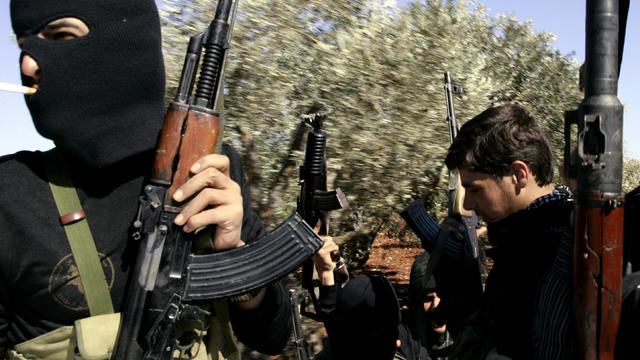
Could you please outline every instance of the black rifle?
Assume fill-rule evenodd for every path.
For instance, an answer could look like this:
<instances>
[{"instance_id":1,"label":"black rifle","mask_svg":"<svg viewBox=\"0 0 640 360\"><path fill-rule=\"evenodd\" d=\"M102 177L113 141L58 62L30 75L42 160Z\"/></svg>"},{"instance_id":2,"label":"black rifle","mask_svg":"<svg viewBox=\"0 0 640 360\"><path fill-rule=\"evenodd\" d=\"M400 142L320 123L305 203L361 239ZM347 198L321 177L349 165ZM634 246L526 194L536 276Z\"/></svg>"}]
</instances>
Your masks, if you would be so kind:
<instances>
[{"instance_id":1,"label":"black rifle","mask_svg":"<svg viewBox=\"0 0 640 360\"><path fill-rule=\"evenodd\" d=\"M199 338L180 342L176 340L176 326L183 321L205 330L203 318L208 312L198 305L198 300L214 300L245 293L264 286L284 276L297 268L322 246L322 239L295 213L269 234L243 247L222 252L200 255L192 253L192 244L195 236L184 232L173 221L181 209L181 204L173 202L172 195L189 177L189 167L198 159L220 148L221 130L219 115L216 111L237 3L230 0L219 0L214 19L206 31L190 39L178 92L167 112L157 148L151 177L140 199L138 217L134 224L134 238L140 242L138 256L132 273L114 356L118 360L143 359L171 359L175 350L189 352ZM202 48L206 49L195 94L191 96Z\"/></svg>"},{"instance_id":2,"label":"black rifle","mask_svg":"<svg viewBox=\"0 0 640 360\"><path fill-rule=\"evenodd\" d=\"M312 126L313 130L308 132L304 163L300 168L300 180L301 190L297 205L297 211L307 223L314 227L319 221L321 225L318 234L323 235L328 235L329 227L328 211L345 208L349 205L345 195L339 188L333 191L327 191L327 180L326 147L327 133L321 129L327 114L317 114L312 117L308 117L303 120ZM315 309L316 313L310 312L307 308L307 297L304 297L301 303L301 313L317 321L321 319L317 315L318 304L313 282L313 261L307 261L303 266L302 287L307 290ZM337 262L334 273L336 283L340 284L348 281L349 275L343 259L337 253L332 255Z\"/></svg>"},{"instance_id":3,"label":"black rifle","mask_svg":"<svg viewBox=\"0 0 640 360\"><path fill-rule=\"evenodd\" d=\"M471 312L475 305L482 295L482 289L478 251L478 243L476 232L478 221L476 213L463 209L464 189L461 185L457 168L449 171L449 191L448 216L461 222L464 226L464 240L460 247L462 251L454 253L447 248L447 243L456 243L460 242L452 233L441 228L439 224L426 210L420 200L416 200L407 207L400 213L414 233L419 237L423 248L431 254L431 258L424 281L427 281L437 265L441 270L437 276L439 296L448 301L451 308L466 309L455 314L449 314L449 325L454 328L462 323L466 317L466 312ZM453 85L449 71L444 73L445 98L450 137L450 144L454 141L459 129L454 110L454 94L462 93L463 89L459 86ZM448 255L441 258L442 253Z\"/></svg>"}]
</instances>

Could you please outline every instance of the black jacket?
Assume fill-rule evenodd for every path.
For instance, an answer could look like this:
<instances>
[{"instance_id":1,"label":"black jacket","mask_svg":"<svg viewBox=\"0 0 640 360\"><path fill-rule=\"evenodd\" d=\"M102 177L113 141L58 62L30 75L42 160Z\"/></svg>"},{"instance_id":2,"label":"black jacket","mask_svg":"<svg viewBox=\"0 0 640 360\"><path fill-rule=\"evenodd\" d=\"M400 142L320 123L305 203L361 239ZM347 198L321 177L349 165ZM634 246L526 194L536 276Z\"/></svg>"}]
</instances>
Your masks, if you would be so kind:
<instances>
[{"instance_id":1,"label":"black jacket","mask_svg":"<svg viewBox=\"0 0 640 360\"><path fill-rule=\"evenodd\" d=\"M566 234L570 234L570 214L574 205L566 194L555 191L552 194L539 198L527 208L488 225L488 235L494 251L491 255L495 261L486 283L482 313L488 333L499 353L515 359L531 359L534 346L532 342L532 331L535 317L540 315L536 307L540 290L557 260L559 246ZM565 283L564 288L571 284Z\"/></svg>"},{"instance_id":2,"label":"black jacket","mask_svg":"<svg viewBox=\"0 0 640 360\"><path fill-rule=\"evenodd\" d=\"M408 360L444 360L448 359L448 354L454 342L449 332L440 335L433 332L429 332L426 337L426 345L421 342L416 325L416 317L414 312L410 309L406 309L402 311L402 322L398 327L398 337L401 342L401 346L397 350L396 358L400 358Z\"/></svg>"},{"instance_id":3,"label":"black jacket","mask_svg":"<svg viewBox=\"0 0 640 360\"><path fill-rule=\"evenodd\" d=\"M43 170L40 152L20 152L0 159L0 357L8 349L19 343L63 326L71 325L76 320L90 315L65 233L58 220L59 215ZM153 153L144 153L99 170L87 168L68 158L72 179L83 207L105 271L115 311L121 311L126 293L128 275L135 257L136 246L128 246L131 225L136 215L138 197L152 161ZM288 340L291 327L288 298L281 285L277 283L269 286L266 299L256 311L244 312L231 306L232 323L239 339L254 349L267 353L278 353ZM263 233L263 225L258 216L251 210L249 189L243 171L240 156L225 143L223 153L231 159L230 177L241 186L244 202L244 214L242 238L245 242L251 242Z\"/></svg>"},{"instance_id":4,"label":"black jacket","mask_svg":"<svg viewBox=\"0 0 640 360\"><path fill-rule=\"evenodd\" d=\"M445 360L453 340L447 331L442 336L429 332L426 337L426 345L420 341L416 324L416 318L411 310L400 311L395 293L388 280L380 276L368 275L353 278L342 288L337 285L331 286L321 286L319 302L321 315L327 330L328 338L325 342L323 352L315 358L332 360L351 359L372 359ZM402 343L399 349L396 344L397 339Z\"/></svg>"}]
</instances>

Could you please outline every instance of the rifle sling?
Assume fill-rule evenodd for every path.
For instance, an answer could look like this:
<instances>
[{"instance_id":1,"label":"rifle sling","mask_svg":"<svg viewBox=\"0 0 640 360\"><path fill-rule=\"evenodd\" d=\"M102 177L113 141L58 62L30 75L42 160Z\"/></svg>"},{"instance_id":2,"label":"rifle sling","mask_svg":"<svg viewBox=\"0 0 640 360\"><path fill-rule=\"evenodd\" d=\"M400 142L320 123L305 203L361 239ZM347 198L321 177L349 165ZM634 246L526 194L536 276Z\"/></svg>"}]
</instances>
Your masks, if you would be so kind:
<instances>
[{"instance_id":1,"label":"rifle sling","mask_svg":"<svg viewBox=\"0 0 640 360\"><path fill-rule=\"evenodd\" d=\"M436 267L443 252L448 238L450 234L450 230L442 226L438 236L437 241L434 248L430 254L423 279L424 288L426 288L435 268ZM427 344L426 335L426 330L424 318L424 314L421 310L417 315L416 323L419 336L423 344Z\"/></svg>"},{"instance_id":2,"label":"rifle sling","mask_svg":"<svg viewBox=\"0 0 640 360\"><path fill-rule=\"evenodd\" d=\"M67 166L61 153L56 148L43 153L43 163L53 197L60 215L60 221L65 231L80 277L91 316L114 313L109 289L98 252L82 207L75 188L72 183Z\"/></svg>"},{"instance_id":3,"label":"rifle sling","mask_svg":"<svg viewBox=\"0 0 640 360\"><path fill-rule=\"evenodd\" d=\"M446 242L449 237L450 230L444 227L442 227L438 236L438 238L434 248L431 254L430 254L423 280L425 286L427 285L433 273L433 271L437 265L442 254L444 250Z\"/></svg>"}]
</instances>

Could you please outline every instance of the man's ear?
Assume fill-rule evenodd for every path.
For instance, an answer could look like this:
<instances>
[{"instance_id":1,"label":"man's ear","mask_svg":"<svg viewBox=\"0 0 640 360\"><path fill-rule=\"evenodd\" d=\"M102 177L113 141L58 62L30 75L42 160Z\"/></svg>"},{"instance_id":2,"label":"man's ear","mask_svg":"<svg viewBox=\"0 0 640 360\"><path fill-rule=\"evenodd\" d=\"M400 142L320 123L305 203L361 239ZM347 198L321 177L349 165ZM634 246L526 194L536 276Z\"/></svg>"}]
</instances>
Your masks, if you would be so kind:
<instances>
[{"instance_id":1,"label":"man's ear","mask_svg":"<svg viewBox=\"0 0 640 360\"><path fill-rule=\"evenodd\" d=\"M524 162L520 160L516 160L510 166L514 184L521 189L527 186L528 182L532 179L532 174L530 169L528 165Z\"/></svg>"}]
</instances>

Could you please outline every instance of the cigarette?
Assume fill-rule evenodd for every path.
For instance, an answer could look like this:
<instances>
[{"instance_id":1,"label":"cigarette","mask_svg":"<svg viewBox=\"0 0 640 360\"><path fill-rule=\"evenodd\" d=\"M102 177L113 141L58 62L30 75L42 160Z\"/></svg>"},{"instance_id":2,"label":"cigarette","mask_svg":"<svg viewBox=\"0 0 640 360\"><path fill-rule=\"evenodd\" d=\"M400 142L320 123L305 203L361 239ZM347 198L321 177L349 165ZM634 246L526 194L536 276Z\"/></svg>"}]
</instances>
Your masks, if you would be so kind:
<instances>
[{"instance_id":1,"label":"cigarette","mask_svg":"<svg viewBox=\"0 0 640 360\"><path fill-rule=\"evenodd\" d=\"M37 89L35 88L18 85L8 83L4 82L0 82L0 90L19 93L30 95L37 93Z\"/></svg>"}]
</instances>

